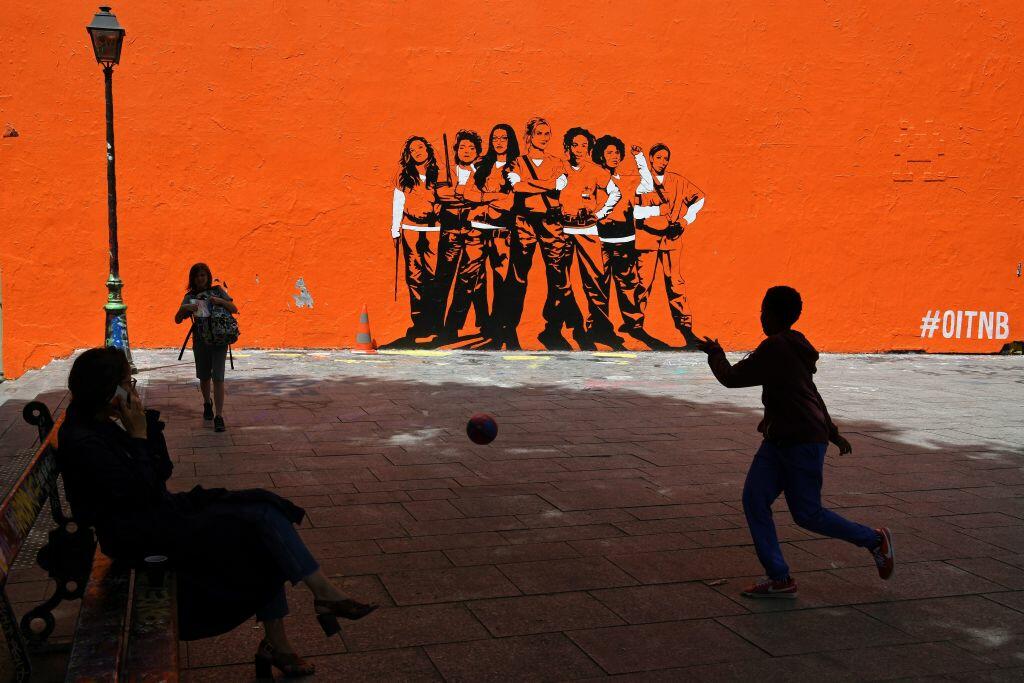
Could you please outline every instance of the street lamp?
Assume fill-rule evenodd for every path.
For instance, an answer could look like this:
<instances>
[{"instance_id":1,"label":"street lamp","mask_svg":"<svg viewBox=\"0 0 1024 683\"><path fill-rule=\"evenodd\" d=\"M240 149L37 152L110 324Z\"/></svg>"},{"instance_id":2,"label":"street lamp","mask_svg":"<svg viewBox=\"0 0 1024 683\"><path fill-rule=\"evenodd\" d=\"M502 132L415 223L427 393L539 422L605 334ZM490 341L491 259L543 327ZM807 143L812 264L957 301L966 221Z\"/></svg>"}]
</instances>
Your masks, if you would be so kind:
<instances>
[{"instance_id":1,"label":"street lamp","mask_svg":"<svg viewBox=\"0 0 1024 683\"><path fill-rule=\"evenodd\" d=\"M134 374L136 370L132 359L127 330L126 306L122 299L121 292L123 284L119 276L116 201L116 188L112 85L113 66L119 63L125 31L109 8L103 5L90 24L86 27L91 39L97 62L102 65L105 79L107 155L109 257L109 274L107 282L108 298L105 308L105 346L123 349Z\"/></svg>"}]
</instances>

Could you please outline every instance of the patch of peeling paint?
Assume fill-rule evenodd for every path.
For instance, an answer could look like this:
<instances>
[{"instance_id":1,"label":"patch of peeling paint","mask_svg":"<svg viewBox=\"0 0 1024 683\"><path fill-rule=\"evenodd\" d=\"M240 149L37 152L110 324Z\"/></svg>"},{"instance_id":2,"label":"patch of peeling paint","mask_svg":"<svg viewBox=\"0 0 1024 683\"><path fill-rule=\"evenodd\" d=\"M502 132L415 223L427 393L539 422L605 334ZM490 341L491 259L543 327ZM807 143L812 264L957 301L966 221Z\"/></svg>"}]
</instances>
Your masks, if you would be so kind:
<instances>
[{"instance_id":1,"label":"patch of peeling paint","mask_svg":"<svg viewBox=\"0 0 1024 683\"><path fill-rule=\"evenodd\" d=\"M313 308L314 302L308 290L303 278L300 277L296 282L295 287L301 292L297 295L292 295L297 308Z\"/></svg>"}]
</instances>

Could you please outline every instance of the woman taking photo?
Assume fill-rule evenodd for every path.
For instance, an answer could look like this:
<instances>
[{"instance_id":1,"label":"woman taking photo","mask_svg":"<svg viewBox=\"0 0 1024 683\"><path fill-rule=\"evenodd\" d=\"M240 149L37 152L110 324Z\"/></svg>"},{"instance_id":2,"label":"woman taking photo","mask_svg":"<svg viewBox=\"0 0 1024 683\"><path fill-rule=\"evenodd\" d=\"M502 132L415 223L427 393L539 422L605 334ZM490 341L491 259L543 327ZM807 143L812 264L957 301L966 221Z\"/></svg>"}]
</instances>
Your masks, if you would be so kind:
<instances>
[{"instance_id":1,"label":"woman taking photo","mask_svg":"<svg viewBox=\"0 0 1024 683\"><path fill-rule=\"evenodd\" d=\"M283 617L289 612L283 582L304 583L313 592L316 617L327 636L341 630L336 618L360 619L377 608L347 598L322 572L293 526L304 518L304 510L266 490L233 491L195 487L191 491L171 494L165 485L172 471L158 411L144 409L124 353L114 347L85 350L74 362L67 382L72 398L59 434L58 464L72 512L79 522L94 527L102 551L112 559L140 568L147 556L165 555L177 578L180 637L185 641L214 636L232 630L255 614L266 632L255 656L257 678L270 678L274 666L288 677L313 674L314 667L296 655L285 634Z\"/></svg>"},{"instance_id":2,"label":"woman taking photo","mask_svg":"<svg viewBox=\"0 0 1024 683\"><path fill-rule=\"evenodd\" d=\"M190 316L193 320L192 342L196 371L204 401L203 416L205 420L213 420L215 431L222 432L226 429L223 417L225 364L229 345L211 345L204 342L198 326L201 319L208 319L213 306L220 306L233 315L238 314L238 309L221 285L214 285L210 268L204 263L197 263L190 267L187 290L180 307L175 315L175 323L179 324ZM211 380L213 387L213 399L211 402Z\"/></svg>"}]
</instances>

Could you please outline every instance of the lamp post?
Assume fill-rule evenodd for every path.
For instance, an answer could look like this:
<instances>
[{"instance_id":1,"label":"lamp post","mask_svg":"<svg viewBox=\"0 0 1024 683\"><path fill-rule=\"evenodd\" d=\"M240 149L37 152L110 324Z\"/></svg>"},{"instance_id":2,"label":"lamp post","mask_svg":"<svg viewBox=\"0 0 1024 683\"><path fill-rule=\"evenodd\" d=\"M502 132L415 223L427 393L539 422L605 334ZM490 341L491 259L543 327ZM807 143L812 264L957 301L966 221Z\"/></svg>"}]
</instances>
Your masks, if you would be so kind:
<instances>
[{"instance_id":1,"label":"lamp post","mask_svg":"<svg viewBox=\"0 0 1024 683\"><path fill-rule=\"evenodd\" d=\"M86 27L91 39L97 62L102 65L105 80L107 159L109 262L109 274L107 282L108 298L105 308L105 346L118 348L124 351L134 374L136 370L132 359L127 330L126 306L121 295L123 284L119 276L116 200L115 152L114 143L112 83L113 66L119 63L125 31L107 6L101 6L90 24Z\"/></svg>"}]
</instances>

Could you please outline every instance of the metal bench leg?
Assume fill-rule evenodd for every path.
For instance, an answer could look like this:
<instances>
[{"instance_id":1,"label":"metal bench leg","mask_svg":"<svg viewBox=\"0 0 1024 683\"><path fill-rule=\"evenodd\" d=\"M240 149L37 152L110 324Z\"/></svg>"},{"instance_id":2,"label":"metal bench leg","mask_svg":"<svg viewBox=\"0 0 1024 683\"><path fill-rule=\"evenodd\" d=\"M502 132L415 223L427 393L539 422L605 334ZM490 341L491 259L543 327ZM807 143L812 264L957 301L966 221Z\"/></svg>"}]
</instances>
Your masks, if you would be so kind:
<instances>
[{"instance_id":1,"label":"metal bench leg","mask_svg":"<svg viewBox=\"0 0 1024 683\"><path fill-rule=\"evenodd\" d=\"M19 628L16 616L6 595L5 587L0 592L0 627L2 627L11 656L14 669L14 680L20 683L25 683L30 680L32 671L26 642Z\"/></svg>"},{"instance_id":2,"label":"metal bench leg","mask_svg":"<svg viewBox=\"0 0 1024 683\"><path fill-rule=\"evenodd\" d=\"M34 647L43 644L49 637L56 625L52 612L62 601L76 600L83 596L90 574L97 541L91 528L80 526L72 519L64 515L54 481L50 491L51 514L58 526L49 532L47 544L40 549L37 555L37 562L56 583L56 591L49 599L24 614L21 621L21 631L25 639ZM40 619L45 624L41 630L32 629L32 623Z\"/></svg>"}]
</instances>

